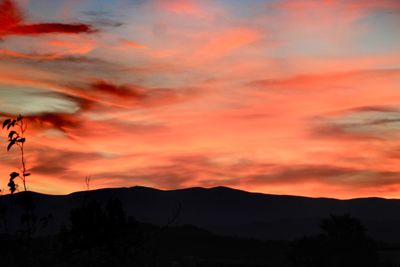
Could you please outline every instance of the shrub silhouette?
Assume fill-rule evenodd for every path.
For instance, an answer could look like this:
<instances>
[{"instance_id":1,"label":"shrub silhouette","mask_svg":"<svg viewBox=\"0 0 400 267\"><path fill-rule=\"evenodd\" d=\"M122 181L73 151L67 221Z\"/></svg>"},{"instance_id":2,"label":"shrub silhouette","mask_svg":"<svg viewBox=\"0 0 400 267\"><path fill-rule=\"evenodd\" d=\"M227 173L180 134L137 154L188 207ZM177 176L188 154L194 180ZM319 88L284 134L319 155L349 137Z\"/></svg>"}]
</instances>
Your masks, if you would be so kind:
<instances>
[{"instance_id":1,"label":"shrub silhouette","mask_svg":"<svg viewBox=\"0 0 400 267\"><path fill-rule=\"evenodd\" d=\"M8 132L8 142L7 151L10 151L11 148L16 145L19 147L21 155L21 163L20 172L15 172L10 173L10 176L8 186L12 195L17 189L17 185L14 179L19 178L22 180L24 191L27 191L27 187L26 178L31 175L27 171L25 155L24 145L26 141L25 135L28 125L27 123L21 115L20 115L15 118L11 118L4 120L2 127L3 129L6 128Z\"/></svg>"},{"instance_id":2,"label":"shrub silhouette","mask_svg":"<svg viewBox=\"0 0 400 267\"><path fill-rule=\"evenodd\" d=\"M17 146L20 151L20 165L18 173L15 171L10 173L8 185L11 195L17 190L18 186L15 179L19 178L22 182L24 191L23 197L17 199L16 203L22 208L23 212L21 216L21 223L27 228L23 231L19 232L29 239L33 236L36 226L36 217L34 213L34 204L31 195L27 191L27 177L31 175L28 171L26 162L25 153L25 144L26 140L25 133L28 127L28 124L21 114L14 118L9 118L3 121L2 128L8 130L8 142L7 151L10 151L13 147Z\"/></svg>"},{"instance_id":3,"label":"shrub silhouette","mask_svg":"<svg viewBox=\"0 0 400 267\"><path fill-rule=\"evenodd\" d=\"M141 235L137 224L133 218L127 217L119 199L109 199L104 207L97 201L85 201L82 206L71 210L70 215L70 226L62 229L60 235L60 240L64 251L68 251L77 257L75 261L78 260L82 262L82 266L87 266L93 264L97 266L108 266L112 265L121 266L130 259L132 262L133 252L137 246L141 241ZM74 261L70 256L66 255L69 259Z\"/></svg>"},{"instance_id":4,"label":"shrub silhouette","mask_svg":"<svg viewBox=\"0 0 400 267\"><path fill-rule=\"evenodd\" d=\"M322 234L303 238L294 242L289 256L290 266L325 267L337 267L358 266L369 267L378 266L378 261L377 246L375 242L366 235L366 230L361 221L348 215L337 216L331 215L332 217L322 220L320 227L323 232Z\"/></svg>"}]
</instances>

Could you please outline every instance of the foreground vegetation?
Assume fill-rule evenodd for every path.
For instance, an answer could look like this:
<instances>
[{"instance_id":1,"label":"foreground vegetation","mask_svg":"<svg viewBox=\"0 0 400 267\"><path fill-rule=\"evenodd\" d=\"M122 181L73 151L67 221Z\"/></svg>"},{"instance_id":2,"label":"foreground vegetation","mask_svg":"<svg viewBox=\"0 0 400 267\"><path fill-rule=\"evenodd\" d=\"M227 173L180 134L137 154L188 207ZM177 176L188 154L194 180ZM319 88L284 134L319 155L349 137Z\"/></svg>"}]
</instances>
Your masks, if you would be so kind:
<instances>
[{"instance_id":1,"label":"foreground vegetation","mask_svg":"<svg viewBox=\"0 0 400 267\"><path fill-rule=\"evenodd\" d=\"M25 224L22 211L20 230L12 233L6 232L4 228L0 238L0 255L2 266L110 266L142 266L146 267L183 266L306 266L330 267L339 266L397 266L381 258L380 254L398 249L376 242L368 237L365 229L360 221L348 215L330 217L321 222L321 234L292 241L269 241L216 235L205 230L189 225L173 226L169 225L159 226L138 222L133 218L127 216L119 199L112 198L102 205L95 201L84 199L80 207L71 210L69 218L55 235L37 236L33 230L43 221L32 216L30 225ZM24 193L12 196L23 199Z\"/></svg>"}]
</instances>

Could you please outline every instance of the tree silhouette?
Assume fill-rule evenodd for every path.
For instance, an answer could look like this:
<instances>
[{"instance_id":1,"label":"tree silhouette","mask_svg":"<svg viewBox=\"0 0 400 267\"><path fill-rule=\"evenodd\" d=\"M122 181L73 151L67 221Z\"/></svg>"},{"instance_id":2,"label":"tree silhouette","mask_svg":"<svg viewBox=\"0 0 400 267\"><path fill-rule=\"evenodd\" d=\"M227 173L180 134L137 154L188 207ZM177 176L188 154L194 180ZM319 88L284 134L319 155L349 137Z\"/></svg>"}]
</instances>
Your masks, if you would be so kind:
<instances>
[{"instance_id":1,"label":"tree silhouette","mask_svg":"<svg viewBox=\"0 0 400 267\"><path fill-rule=\"evenodd\" d=\"M70 223L69 227L63 227L60 234L60 241L64 251L72 251L80 259L85 258L82 266L86 266L96 263L97 266L106 266L117 265L132 259L132 255L130 251L135 249L141 242L141 232L136 221L132 218L127 216L123 208L120 200L111 198L107 201L103 207L99 202L91 200L86 201L79 207L75 208L70 211Z\"/></svg>"},{"instance_id":2,"label":"tree silhouette","mask_svg":"<svg viewBox=\"0 0 400 267\"><path fill-rule=\"evenodd\" d=\"M303 238L294 242L289 255L290 266L303 267L346 267L354 266L373 267L378 266L378 256L376 242L366 235L366 230L361 221L349 215L340 215L342 216L331 215L330 217L322 220L320 227L323 232L322 234Z\"/></svg>"}]
</instances>

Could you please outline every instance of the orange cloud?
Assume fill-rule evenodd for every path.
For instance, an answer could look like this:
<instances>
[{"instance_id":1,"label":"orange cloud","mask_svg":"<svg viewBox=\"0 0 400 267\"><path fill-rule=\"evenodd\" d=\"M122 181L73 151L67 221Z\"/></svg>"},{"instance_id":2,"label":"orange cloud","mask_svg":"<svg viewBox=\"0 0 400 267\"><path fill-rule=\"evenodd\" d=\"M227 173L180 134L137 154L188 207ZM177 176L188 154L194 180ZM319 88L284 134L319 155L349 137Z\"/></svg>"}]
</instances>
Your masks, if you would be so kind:
<instances>
[{"instance_id":1,"label":"orange cloud","mask_svg":"<svg viewBox=\"0 0 400 267\"><path fill-rule=\"evenodd\" d=\"M0 49L0 55L7 57L23 59L40 60L47 59L45 60L51 59L49 60L59 58L60 56L56 54L31 54L21 53L19 52L6 49Z\"/></svg>"},{"instance_id":2,"label":"orange cloud","mask_svg":"<svg viewBox=\"0 0 400 267\"><path fill-rule=\"evenodd\" d=\"M199 5L198 5L196 0L173 0L169 1L158 0L156 3L158 7L169 12L180 14L198 15L202 14L202 10Z\"/></svg>"},{"instance_id":3,"label":"orange cloud","mask_svg":"<svg viewBox=\"0 0 400 267\"><path fill-rule=\"evenodd\" d=\"M128 186L139 184L170 189L178 187L227 185L238 188L272 193L338 197L342 198L368 195L395 196L400 169L398 165L398 139L399 80L397 40L391 41L386 32L377 32L361 19L378 10L398 10L398 1L271 1L266 12L259 11L262 6L248 2L234 1L227 6L225 1L171 1L141 2L133 9L120 9L102 14L106 20L114 21L115 15L120 15L122 27L104 27L102 34L58 34L67 32L86 33L85 29L69 24L49 23L30 23L10 1L2 1L0 17L3 38L0 67L0 108L3 116L23 110L30 124L27 150L32 170L32 190L55 193L66 193L84 188L84 176L92 175L92 189L104 186ZM360 44L360 32L380 34L388 44L384 52L371 53ZM85 16L99 26L94 19L97 11L75 14L77 5L66 13L59 10L54 12L70 18ZM0 177L5 177L12 161L1 161ZM35 17L46 17L46 12L35 9ZM384 20L385 29L395 29L391 22ZM377 46L372 41L367 48Z\"/></svg>"},{"instance_id":4,"label":"orange cloud","mask_svg":"<svg viewBox=\"0 0 400 267\"><path fill-rule=\"evenodd\" d=\"M233 52L245 46L253 43L260 39L262 35L257 31L252 29L246 28L235 28L226 30L220 33L216 33L208 38L203 45L202 45L194 52L193 57L200 61L206 61L220 58Z\"/></svg>"},{"instance_id":5,"label":"orange cloud","mask_svg":"<svg viewBox=\"0 0 400 267\"><path fill-rule=\"evenodd\" d=\"M69 38L69 40L57 39L48 40L45 44L47 49L55 48L56 49L60 51L57 51L58 54L63 56L68 55L82 55L87 54L94 50L97 46L96 42L87 39Z\"/></svg>"},{"instance_id":6,"label":"orange cloud","mask_svg":"<svg viewBox=\"0 0 400 267\"><path fill-rule=\"evenodd\" d=\"M64 59L70 56L84 55L89 53L94 50L96 46L95 42L88 40L84 40L78 39L67 41L59 39L53 39L37 44L38 50L48 52L42 53L29 53L16 51L9 49L0 49L0 55L2 55L10 58L25 59L35 60L39 61L46 60L51 60Z\"/></svg>"},{"instance_id":7,"label":"orange cloud","mask_svg":"<svg viewBox=\"0 0 400 267\"><path fill-rule=\"evenodd\" d=\"M122 42L121 43L122 47L138 49L148 48L147 47L134 41L124 39L120 41Z\"/></svg>"}]
</instances>

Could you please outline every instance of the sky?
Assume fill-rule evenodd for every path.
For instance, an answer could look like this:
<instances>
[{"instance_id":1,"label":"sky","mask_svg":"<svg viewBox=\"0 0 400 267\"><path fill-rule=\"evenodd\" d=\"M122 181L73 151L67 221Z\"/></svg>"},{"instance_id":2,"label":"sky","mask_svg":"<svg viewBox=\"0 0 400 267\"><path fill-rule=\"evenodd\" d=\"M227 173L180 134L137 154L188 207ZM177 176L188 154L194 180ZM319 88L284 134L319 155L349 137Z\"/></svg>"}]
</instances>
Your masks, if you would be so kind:
<instances>
[{"instance_id":1,"label":"sky","mask_svg":"<svg viewBox=\"0 0 400 267\"><path fill-rule=\"evenodd\" d=\"M2 120L21 114L29 123L25 148L27 165L32 175L28 177L28 189L51 194L65 194L86 189L85 177L90 177L90 188L145 186L167 189L225 186L257 192L318 197L350 198L374 196L400 199L400 1L396 0L69 0L0 0L0 116ZM0 187L6 192L9 173L19 168L19 150L7 151L7 131L2 130L0 142Z\"/></svg>"}]
</instances>

